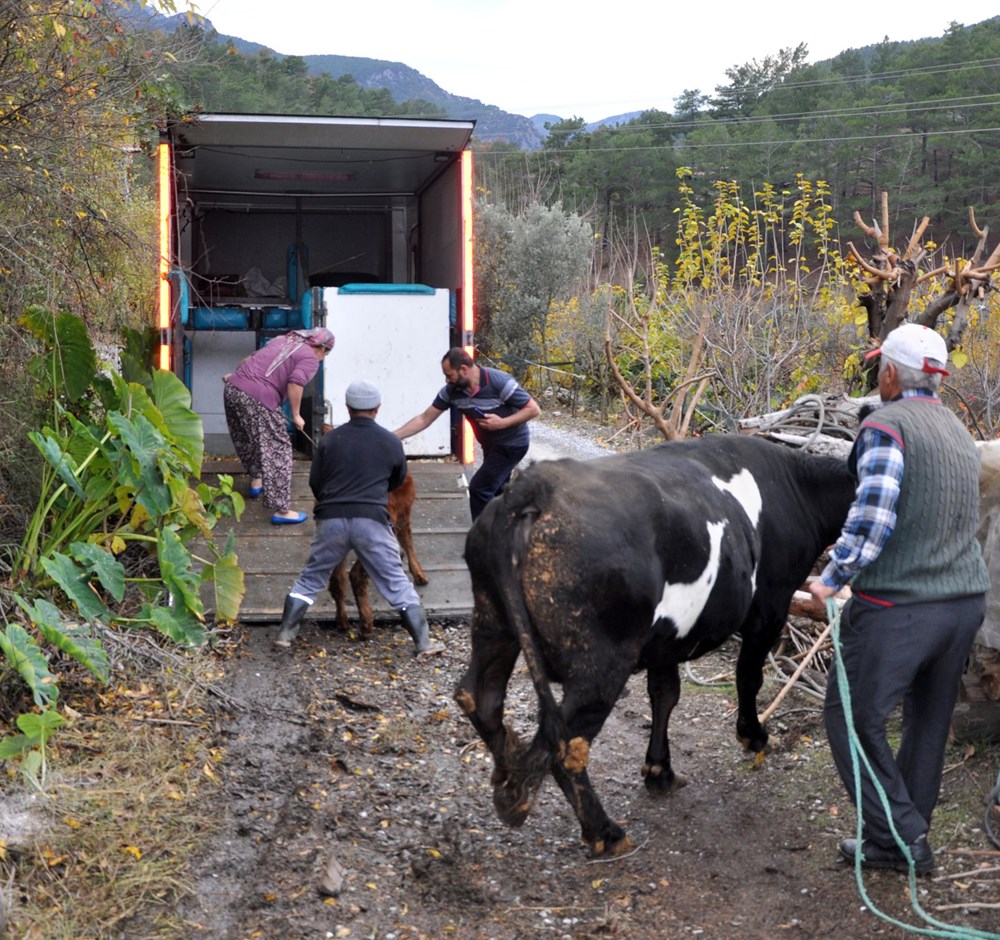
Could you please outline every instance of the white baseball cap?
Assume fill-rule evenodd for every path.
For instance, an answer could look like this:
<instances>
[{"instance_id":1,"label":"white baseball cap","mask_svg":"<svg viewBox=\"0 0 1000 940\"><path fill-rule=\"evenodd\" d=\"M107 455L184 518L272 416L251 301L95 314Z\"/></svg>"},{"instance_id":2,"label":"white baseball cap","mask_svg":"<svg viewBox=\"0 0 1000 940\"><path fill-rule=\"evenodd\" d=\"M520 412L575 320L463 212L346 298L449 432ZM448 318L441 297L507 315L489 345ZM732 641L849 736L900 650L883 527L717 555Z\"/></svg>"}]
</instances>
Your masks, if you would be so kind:
<instances>
[{"instance_id":1,"label":"white baseball cap","mask_svg":"<svg viewBox=\"0 0 1000 940\"><path fill-rule=\"evenodd\" d=\"M942 336L931 328L913 323L903 323L891 332L879 347L865 355L866 361L878 355L883 354L895 363L925 372L946 376L950 373L942 366L947 362L948 354L946 343Z\"/></svg>"}]
</instances>

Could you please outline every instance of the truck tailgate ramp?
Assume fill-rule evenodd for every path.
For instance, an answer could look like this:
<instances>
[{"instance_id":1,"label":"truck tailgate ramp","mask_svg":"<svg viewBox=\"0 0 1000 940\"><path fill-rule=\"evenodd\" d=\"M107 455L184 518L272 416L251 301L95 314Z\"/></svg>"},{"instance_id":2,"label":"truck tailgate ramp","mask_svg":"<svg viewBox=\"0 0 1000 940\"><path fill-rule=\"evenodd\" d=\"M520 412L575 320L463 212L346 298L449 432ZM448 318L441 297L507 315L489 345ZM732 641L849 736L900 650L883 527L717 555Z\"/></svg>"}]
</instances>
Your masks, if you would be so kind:
<instances>
[{"instance_id":1,"label":"truck tailgate ramp","mask_svg":"<svg viewBox=\"0 0 1000 940\"><path fill-rule=\"evenodd\" d=\"M472 611L471 581L463 556L465 537L470 525L468 501L461 465L454 460L408 461L418 491L411 518L415 548L430 583L417 589L429 617L467 617ZM269 514L260 501L248 500L243 518L236 524L220 522L218 539L223 542L231 526L236 533L236 551L245 577L246 591L239 620L248 624L269 624L279 622L285 595L305 563L314 532L312 516L313 498L308 486L309 463L298 459L294 465L291 508L311 515L308 521L298 526L273 526ZM233 474L238 488L245 496L248 483L239 463L232 457L206 460L202 477L213 483L220 473ZM309 619L321 621L335 619L335 607L328 593L317 599ZM395 618L395 613L372 586L370 596L376 618ZM212 598L207 594L204 599L209 617ZM352 599L348 607L353 622L356 615Z\"/></svg>"}]
</instances>

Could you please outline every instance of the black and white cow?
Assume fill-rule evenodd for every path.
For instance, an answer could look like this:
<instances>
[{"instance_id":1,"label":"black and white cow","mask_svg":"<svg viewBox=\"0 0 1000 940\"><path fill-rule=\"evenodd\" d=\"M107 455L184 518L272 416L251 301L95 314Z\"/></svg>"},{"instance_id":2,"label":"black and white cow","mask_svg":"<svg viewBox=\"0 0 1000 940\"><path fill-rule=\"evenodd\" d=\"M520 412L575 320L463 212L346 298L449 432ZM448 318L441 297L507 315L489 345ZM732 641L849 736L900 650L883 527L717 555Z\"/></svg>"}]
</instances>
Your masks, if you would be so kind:
<instances>
[{"instance_id":1,"label":"black and white cow","mask_svg":"<svg viewBox=\"0 0 1000 940\"><path fill-rule=\"evenodd\" d=\"M474 591L471 662L454 694L494 757L494 803L500 818L514 827L523 823L545 775L551 772L575 812L592 854L619 854L632 846L621 827L608 818L588 778L589 749L633 671L646 669L653 724L642 774L650 791L667 791L684 784L671 767L667 725L681 689L678 664L709 652L738 630L743 638L735 673L739 702L737 734L752 751L764 750L768 735L757 718L756 705L766 655L779 636L794 592L803 584L819 554L836 539L856 489L844 459L814 456L758 438L719 434L708 438L664 444L641 452L586 461L558 460L531 465L501 496L490 503L468 534L465 551ZM502 721L507 683L519 654L523 655L540 702L538 731L528 746ZM550 683L562 684L562 702L557 704Z\"/></svg>"}]
</instances>

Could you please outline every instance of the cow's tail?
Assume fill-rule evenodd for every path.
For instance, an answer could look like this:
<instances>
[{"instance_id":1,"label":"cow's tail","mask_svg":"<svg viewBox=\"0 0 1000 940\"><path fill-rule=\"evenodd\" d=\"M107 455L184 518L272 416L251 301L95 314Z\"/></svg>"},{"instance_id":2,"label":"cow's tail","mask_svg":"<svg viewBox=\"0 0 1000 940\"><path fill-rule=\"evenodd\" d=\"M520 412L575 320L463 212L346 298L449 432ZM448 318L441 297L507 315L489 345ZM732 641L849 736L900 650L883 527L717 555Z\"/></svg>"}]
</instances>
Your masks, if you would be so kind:
<instances>
[{"instance_id":1,"label":"cow's tail","mask_svg":"<svg viewBox=\"0 0 1000 940\"><path fill-rule=\"evenodd\" d=\"M530 747L515 759L527 777L539 782L550 769L553 759L565 761L570 744L562 712L557 702L547 676L538 635L526 602L522 581L531 531L541 511L537 499L521 508L511 526L506 528L509 538L497 540L492 557L507 625L516 635L539 702L538 731Z\"/></svg>"}]
</instances>

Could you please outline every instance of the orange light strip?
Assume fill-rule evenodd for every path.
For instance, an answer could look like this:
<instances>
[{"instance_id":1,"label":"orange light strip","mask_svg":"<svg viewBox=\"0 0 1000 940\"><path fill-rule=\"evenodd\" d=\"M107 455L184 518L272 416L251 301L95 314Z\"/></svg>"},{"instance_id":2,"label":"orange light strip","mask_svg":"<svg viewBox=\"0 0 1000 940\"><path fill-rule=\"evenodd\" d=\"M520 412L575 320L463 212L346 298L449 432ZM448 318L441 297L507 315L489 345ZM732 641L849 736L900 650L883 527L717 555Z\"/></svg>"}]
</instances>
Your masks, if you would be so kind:
<instances>
[{"instance_id":1,"label":"orange light strip","mask_svg":"<svg viewBox=\"0 0 1000 940\"><path fill-rule=\"evenodd\" d=\"M474 292L474 240L473 217L473 155L471 150L464 150L461 155L461 200L463 247L462 298L462 329L471 335L474 328L473 300Z\"/></svg>"},{"instance_id":2,"label":"orange light strip","mask_svg":"<svg viewBox=\"0 0 1000 940\"><path fill-rule=\"evenodd\" d=\"M170 208L170 159L169 144L160 142L158 149L159 221L158 311L158 326L160 330L159 369L169 371L171 367L171 353L169 340L171 320L171 305L169 275L170 247L169 232Z\"/></svg>"},{"instance_id":3,"label":"orange light strip","mask_svg":"<svg viewBox=\"0 0 1000 940\"><path fill-rule=\"evenodd\" d=\"M462 223L462 304L461 319L463 336L468 342L465 348L469 355L473 356L473 347L471 341L474 331L473 299L474 287L473 174L473 153L469 150L464 150L461 155L461 201ZM474 436L468 419L463 420L461 448L463 464L471 464L474 460Z\"/></svg>"}]
</instances>

